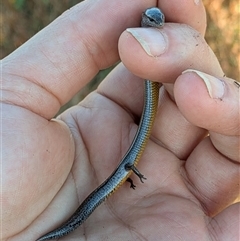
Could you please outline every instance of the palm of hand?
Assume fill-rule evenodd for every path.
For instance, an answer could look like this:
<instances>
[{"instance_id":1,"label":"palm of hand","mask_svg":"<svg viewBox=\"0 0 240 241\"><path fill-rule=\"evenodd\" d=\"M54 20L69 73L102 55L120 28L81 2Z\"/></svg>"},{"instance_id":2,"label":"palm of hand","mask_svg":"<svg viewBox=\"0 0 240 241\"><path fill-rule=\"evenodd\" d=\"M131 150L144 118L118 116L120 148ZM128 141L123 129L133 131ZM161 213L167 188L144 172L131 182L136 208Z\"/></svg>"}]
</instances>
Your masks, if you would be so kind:
<instances>
[{"instance_id":1,"label":"palm of hand","mask_svg":"<svg viewBox=\"0 0 240 241\"><path fill-rule=\"evenodd\" d=\"M210 219L206 216L200 202L189 189L189 186L184 167L185 161L181 160L172 153L159 145L151 139L138 166L147 178L144 184L140 184L138 178L132 176L137 187L136 191L129 189L129 185L126 183L112 196L92 214L88 220L74 232L65 239L77 240L81 237L88 237L92 240L105 240L114 234L114 240L137 240L137 238L152 240L164 240L168 238L175 241L179 237L184 237L184 240L208 240L209 236L209 231L206 227ZM68 111L61 116L61 119L67 123L71 128L76 144L76 157L67 182L63 189L72 189L75 193L74 197L68 196L68 199L74 198L82 202L86 196L104 180L109 176L111 172L116 168L117 164L131 142L132 136L128 136L129 134L133 135L137 127L131 120L128 113L115 103L98 93L94 93L79 105ZM130 131L125 130L125 126L129 126ZM62 208L68 210L68 204ZM94 145L91 143L94 139ZM119 147L122 147L119 153Z\"/></svg>"},{"instance_id":2,"label":"palm of hand","mask_svg":"<svg viewBox=\"0 0 240 241\"><path fill-rule=\"evenodd\" d=\"M3 212L4 228L3 238L13 241L22 240L34 240L44 233L57 227L71 215L86 196L111 174L130 145L137 128L137 123L141 114L143 95L141 80L129 72L121 65L102 83L97 92L92 93L79 105L61 115L57 121L49 121L61 106L100 69L114 63L118 59L117 42L120 34L125 28L136 24L139 13L145 8L146 0L139 6L126 0L126 9L120 9L116 15L109 15L114 21L105 18L104 4L96 2L91 11L97 11L99 18L103 20L96 28L94 39L91 31L85 33L79 25L79 11L78 7L59 19L60 23L51 26L4 61L6 72L4 76L8 80L5 101L3 105L3 116L8 116L4 124L3 141L4 206L9 211ZM190 240L234 240L238 235L235 230L237 206L226 207L232 203L239 193L239 165L237 165L237 127L236 104L237 94L229 79L223 79L228 91L222 100L211 99L201 79L193 74L180 74L189 66L217 76L222 76L222 70L206 43L201 39L199 33L185 25L171 24L164 27L170 43L168 51L158 59L148 56L130 34L125 31L119 41L121 58L131 71L139 76L166 82L165 91L161 93L161 99L151 138L137 168L148 178L142 185L136 177L132 177L137 187L135 191L129 189L129 185L125 184L94 212L90 217L79 229L62 240L77 240L86 238L90 240ZM173 22L186 23L203 33L205 27L203 6L196 7L186 1L181 10L179 2L165 2L164 12L170 17L172 9L176 6ZM82 12L83 25L92 26L93 19L84 17L85 11ZM95 52L85 52L88 40L96 47ZM134 17L128 22L114 23L125 15ZM14 86L16 80L20 89L16 98ZM86 0L79 8L90 9ZM73 43L75 44L72 53L67 47ZM63 35L62 27L72 33ZM135 55L126 53L131 50L129 46L133 47ZM57 39L54 46L50 40L52 36ZM142 61L140 65L136 64L135 58ZM64 22L68 15L72 22ZM210 137L203 138L210 129ZM39 66L35 70L31 66ZM186 12L187 20L182 11ZM74 31L68 26L74 26ZM189 123L183 116L188 117Z\"/></svg>"}]
</instances>

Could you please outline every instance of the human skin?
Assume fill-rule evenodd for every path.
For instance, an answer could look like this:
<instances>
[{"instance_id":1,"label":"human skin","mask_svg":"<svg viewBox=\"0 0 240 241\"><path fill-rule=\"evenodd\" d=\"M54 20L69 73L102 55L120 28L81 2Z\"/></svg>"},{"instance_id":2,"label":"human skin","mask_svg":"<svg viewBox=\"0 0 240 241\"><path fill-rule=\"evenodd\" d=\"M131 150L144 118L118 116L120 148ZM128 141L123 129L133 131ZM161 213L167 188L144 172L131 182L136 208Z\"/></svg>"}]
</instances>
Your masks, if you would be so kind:
<instances>
[{"instance_id":1,"label":"human skin","mask_svg":"<svg viewBox=\"0 0 240 241\"><path fill-rule=\"evenodd\" d=\"M138 168L148 179L142 185L136 176L132 176L137 190L129 190L129 184L125 184L90 216L84 224L61 240L165 240L201 240L234 241L239 239L239 202L232 204L239 196L239 183L240 173L239 160L239 89L230 78L225 77L217 59L203 38L206 26L205 11L201 2L187 0L137 1L93 0L87 0L67 11L52 23L2 61L2 190L1 194L2 210L2 222L1 241L15 241L19 240L30 241L35 240L45 233L57 227L71 215L88 194L108 177L115 168L130 145L137 129L137 124L141 115L143 100L143 79L147 78L155 81L164 82L164 88L161 89L159 107L152 134ZM135 37L126 28L139 26L142 11L151 6L159 6L166 15L166 23L163 30L168 42L168 48L161 55L153 57L146 53ZM61 106L73 97L100 69L104 69L118 61L120 56L122 61L101 84L98 88L76 106L66 111L56 119L52 120ZM224 93L220 97L211 92L197 73L192 71L181 73L190 68L218 77L214 81L223 83Z\"/></svg>"}]
</instances>

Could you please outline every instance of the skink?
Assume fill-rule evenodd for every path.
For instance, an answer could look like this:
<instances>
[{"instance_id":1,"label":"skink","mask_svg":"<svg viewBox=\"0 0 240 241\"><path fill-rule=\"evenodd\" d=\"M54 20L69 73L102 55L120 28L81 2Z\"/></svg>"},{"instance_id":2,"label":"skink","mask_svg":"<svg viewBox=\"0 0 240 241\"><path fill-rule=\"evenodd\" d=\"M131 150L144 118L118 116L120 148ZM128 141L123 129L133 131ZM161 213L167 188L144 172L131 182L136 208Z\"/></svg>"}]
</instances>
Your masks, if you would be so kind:
<instances>
[{"instance_id":1,"label":"skink","mask_svg":"<svg viewBox=\"0 0 240 241\"><path fill-rule=\"evenodd\" d=\"M144 101L144 105L141 120L137 132L131 145L127 152L114 172L98 187L88 196L69 219L58 228L44 235L35 241L42 241L56 239L66 235L74 230L82 224L100 204L120 187L129 177L134 172L139 177L142 183L145 178L136 168L136 165L141 157L150 135L157 110L160 84L156 82L145 80ZM143 27L154 27L158 28L163 26L165 18L160 9L154 7L143 11L141 25ZM129 179L132 188L135 188L133 182Z\"/></svg>"}]
</instances>

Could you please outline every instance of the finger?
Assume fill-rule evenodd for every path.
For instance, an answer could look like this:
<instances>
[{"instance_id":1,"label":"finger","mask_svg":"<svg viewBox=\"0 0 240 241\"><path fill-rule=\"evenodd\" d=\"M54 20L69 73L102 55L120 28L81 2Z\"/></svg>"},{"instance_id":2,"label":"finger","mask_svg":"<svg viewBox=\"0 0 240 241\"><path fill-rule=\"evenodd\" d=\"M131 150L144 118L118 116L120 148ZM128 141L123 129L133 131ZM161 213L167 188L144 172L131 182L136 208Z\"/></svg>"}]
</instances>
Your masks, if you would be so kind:
<instances>
[{"instance_id":1,"label":"finger","mask_svg":"<svg viewBox=\"0 0 240 241\"><path fill-rule=\"evenodd\" d=\"M196 147L187 160L184 171L182 172L186 172L185 176L186 184L189 189L200 202L208 216L213 216L217 214L233 203L239 196L239 177L240 167L238 163L232 162L215 149L209 137L206 138Z\"/></svg>"},{"instance_id":2,"label":"finger","mask_svg":"<svg viewBox=\"0 0 240 241\"><path fill-rule=\"evenodd\" d=\"M61 105L65 103L101 69L109 66L118 60L117 43L118 39L122 31L128 27L135 26L139 26L142 11L146 8L154 5L155 1L139 1L137 5L126 0L117 1L104 0L100 2L92 1L85 1L67 11L47 27L9 56L3 62L3 68L4 88L3 98L6 102L10 102L27 108L44 117L49 118L55 115ZM164 4L167 12L171 10L170 5L188 6L185 0L182 5L177 0L172 0ZM182 12L175 12L175 16L179 15L183 16ZM188 10L193 4L189 4Z\"/></svg>"},{"instance_id":3,"label":"finger","mask_svg":"<svg viewBox=\"0 0 240 241\"><path fill-rule=\"evenodd\" d=\"M166 22L183 23L188 25L200 32L203 36L204 35L206 28L206 16L205 9L201 0L190 0L184 1L170 0L172 1L166 0L163 0L159 1L159 6L163 11L166 16Z\"/></svg>"},{"instance_id":4,"label":"finger","mask_svg":"<svg viewBox=\"0 0 240 241\"><path fill-rule=\"evenodd\" d=\"M239 88L234 83L234 81L228 78L218 78L199 71L189 70L185 74L181 75L176 81L174 91L176 102L181 112L188 121L199 127L209 130L212 143L217 150L228 158L238 162L240 161L239 152L240 119L239 106Z\"/></svg>"},{"instance_id":5,"label":"finger","mask_svg":"<svg viewBox=\"0 0 240 241\"><path fill-rule=\"evenodd\" d=\"M134 74L143 78L161 82L164 83L173 83L180 74L187 68L199 69L208 73L223 76L223 72L214 54L207 44L203 37L197 31L186 25L174 24L166 23L164 27L160 29L146 28L137 28L129 29L122 34L119 41L119 51L120 57L126 67Z\"/></svg>"},{"instance_id":6,"label":"finger","mask_svg":"<svg viewBox=\"0 0 240 241\"><path fill-rule=\"evenodd\" d=\"M210 215L214 215L222 210L232 203L235 199L239 197L239 175L240 171L239 140L240 125L239 106L239 88L235 86L233 81L227 78L217 78L198 71L190 70L177 79L174 87L175 99L180 110L188 121L197 126L209 130L209 137L203 140L194 150L189 157L185 166L186 168L187 183L191 186L190 188L194 194L200 201Z\"/></svg>"},{"instance_id":7,"label":"finger","mask_svg":"<svg viewBox=\"0 0 240 241\"><path fill-rule=\"evenodd\" d=\"M232 205L212 219L208 226L210 234L211 234L213 240L224 241L228 240L231 241L238 241L239 239L239 211L240 207L239 203L237 204Z\"/></svg>"},{"instance_id":8,"label":"finger","mask_svg":"<svg viewBox=\"0 0 240 241\"><path fill-rule=\"evenodd\" d=\"M121 1L113 1L109 0L97 1L88 0L83 2L67 11L57 19L9 56L3 62L3 75L4 79L3 86L4 91L3 96L4 100L29 109L47 118L53 117L56 113L61 105L65 103L101 69L108 67L118 60L117 42L120 35L123 30L130 26L139 26L142 11L150 5L154 5L154 1L139 1L137 5L135 2L125 0Z\"/></svg>"}]
</instances>

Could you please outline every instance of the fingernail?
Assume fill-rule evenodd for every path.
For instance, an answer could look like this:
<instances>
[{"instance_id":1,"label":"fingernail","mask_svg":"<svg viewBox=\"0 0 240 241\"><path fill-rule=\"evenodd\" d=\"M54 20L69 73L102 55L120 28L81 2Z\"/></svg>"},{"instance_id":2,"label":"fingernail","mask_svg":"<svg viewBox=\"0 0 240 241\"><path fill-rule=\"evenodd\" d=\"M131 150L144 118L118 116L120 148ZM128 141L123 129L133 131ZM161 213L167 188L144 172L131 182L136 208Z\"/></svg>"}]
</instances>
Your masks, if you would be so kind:
<instances>
[{"instance_id":1,"label":"fingernail","mask_svg":"<svg viewBox=\"0 0 240 241\"><path fill-rule=\"evenodd\" d=\"M168 46L168 39L166 34L162 31L158 29L150 28L130 28L126 30L137 40L148 55L153 57L157 57L164 53L167 50Z\"/></svg>"},{"instance_id":2,"label":"fingernail","mask_svg":"<svg viewBox=\"0 0 240 241\"><path fill-rule=\"evenodd\" d=\"M214 99L222 99L224 95L225 87L225 83L221 80L217 78L207 74L200 71L195 70L191 69L188 69L181 73L186 73L193 72L197 74L204 82L206 86L210 97Z\"/></svg>"}]
</instances>

